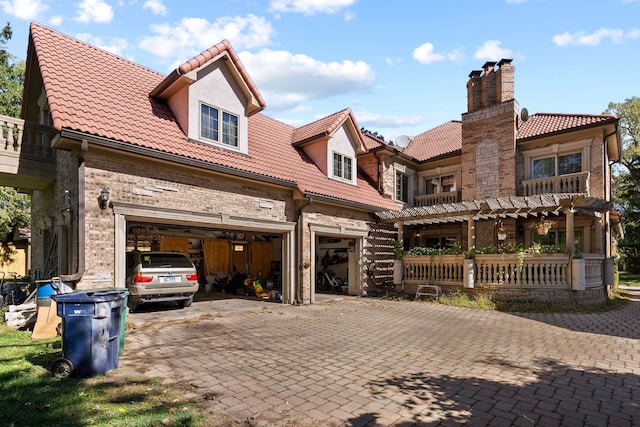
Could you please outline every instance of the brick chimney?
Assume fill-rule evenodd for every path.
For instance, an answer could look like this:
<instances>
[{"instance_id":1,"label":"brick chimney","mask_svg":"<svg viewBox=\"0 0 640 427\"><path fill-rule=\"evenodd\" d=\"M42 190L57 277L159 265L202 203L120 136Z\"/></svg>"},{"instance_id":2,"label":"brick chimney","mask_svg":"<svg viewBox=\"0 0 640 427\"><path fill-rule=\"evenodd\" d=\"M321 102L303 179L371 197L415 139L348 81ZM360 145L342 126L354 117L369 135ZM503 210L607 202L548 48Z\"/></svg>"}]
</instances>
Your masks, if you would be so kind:
<instances>
[{"instance_id":1,"label":"brick chimney","mask_svg":"<svg viewBox=\"0 0 640 427\"><path fill-rule=\"evenodd\" d=\"M472 71L467 82L468 100L468 112L462 114L462 166L461 189L463 201L515 195L517 190L516 167L516 127L518 116L518 104L514 97L514 69L509 58L496 62L486 62L480 71Z\"/></svg>"},{"instance_id":2,"label":"brick chimney","mask_svg":"<svg viewBox=\"0 0 640 427\"><path fill-rule=\"evenodd\" d=\"M476 70L471 72L467 83L468 103L468 112L472 112L482 108L488 107L499 104L506 101L514 99L514 72L515 68L511 65L512 59L502 59L498 62L487 61L482 67L482 70ZM498 68L496 71L496 64Z\"/></svg>"},{"instance_id":3,"label":"brick chimney","mask_svg":"<svg viewBox=\"0 0 640 427\"><path fill-rule=\"evenodd\" d=\"M496 80L496 102L500 103L514 99L514 75L515 67L511 66L512 59L501 59L497 64L499 68Z\"/></svg>"}]
</instances>

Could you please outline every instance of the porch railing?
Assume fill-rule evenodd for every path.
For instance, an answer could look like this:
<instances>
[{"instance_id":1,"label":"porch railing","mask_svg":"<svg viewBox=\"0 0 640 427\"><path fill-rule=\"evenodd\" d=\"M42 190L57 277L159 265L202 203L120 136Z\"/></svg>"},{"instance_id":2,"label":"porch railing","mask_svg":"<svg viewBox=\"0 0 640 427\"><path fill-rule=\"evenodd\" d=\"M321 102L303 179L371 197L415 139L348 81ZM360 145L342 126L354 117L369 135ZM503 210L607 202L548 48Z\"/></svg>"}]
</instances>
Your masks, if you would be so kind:
<instances>
[{"instance_id":1,"label":"porch railing","mask_svg":"<svg viewBox=\"0 0 640 427\"><path fill-rule=\"evenodd\" d=\"M604 281L603 268L604 270L604 256L596 254L584 254L585 264L585 289L596 288L602 285Z\"/></svg>"},{"instance_id":2,"label":"porch railing","mask_svg":"<svg viewBox=\"0 0 640 427\"><path fill-rule=\"evenodd\" d=\"M461 192L457 191L450 192L445 192L433 194L428 194L420 195L416 196L414 202L416 207L428 206L432 206L438 204L442 204L459 202L461 199Z\"/></svg>"},{"instance_id":3,"label":"porch railing","mask_svg":"<svg viewBox=\"0 0 640 427\"><path fill-rule=\"evenodd\" d=\"M589 194L589 180L590 176L589 172L579 172L581 173L567 174L553 177L525 180L523 181L524 193L525 196L549 193L582 193Z\"/></svg>"},{"instance_id":4,"label":"porch railing","mask_svg":"<svg viewBox=\"0 0 640 427\"><path fill-rule=\"evenodd\" d=\"M427 283L441 285L464 285L463 263L464 259L464 255L435 255L431 256L407 256L403 257L403 277L406 284L425 284Z\"/></svg>"},{"instance_id":5,"label":"porch railing","mask_svg":"<svg viewBox=\"0 0 640 427\"><path fill-rule=\"evenodd\" d=\"M559 288L566 289L570 287L569 258L566 254L530 255L519 256L516 254L493 254L489 255L475 255L475 287L492 287L496 286L530 288Z\"/></svg>"},{"instance_id":6,"label":"porch railing","mask_svg":"<svg viewBox=\"0 0 640 427\"><path fill-rule=\"evenodd\" d=\"M402 260L402 279L407 290L415 289L417 284L451 285L478 288L559 289L585 290L601 287L604 283L604 254L586 254L580 259L570 259L567 254L541 254L537 255L499 254L477 254L474 259L464 259L464 255L437 255L405 256Z\"/></svg>"}]
</instances>

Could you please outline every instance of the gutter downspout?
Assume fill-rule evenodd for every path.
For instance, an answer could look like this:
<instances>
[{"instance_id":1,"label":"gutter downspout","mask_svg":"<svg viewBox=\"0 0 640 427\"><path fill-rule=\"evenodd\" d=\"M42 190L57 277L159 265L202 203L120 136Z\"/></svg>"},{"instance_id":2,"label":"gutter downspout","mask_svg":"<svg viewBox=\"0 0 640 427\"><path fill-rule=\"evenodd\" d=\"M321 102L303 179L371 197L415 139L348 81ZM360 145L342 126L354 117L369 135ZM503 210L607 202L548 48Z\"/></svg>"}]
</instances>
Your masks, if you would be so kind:
<instances>
[{"instance_id":1,"label":"gutter downspout","mask_svg":"<svg viewBox=\"0 0 640 427\"><path fill-rule=\"evenodd\" d=\"M302 289L304 264L302 251L303 251L302 239L303 235L303 223L302 210L313 202L312 197L307 197L308 202L299 207L296 211L296 219L298 232L297 233L297 240L296 244L297 248L296 255L296 264L299 272L295 289L295 298L294 305L302 305L303 302L301 297Z\"/></svg>"},{"instance_id":2,"label":"gutter downspout","mask_svg":"<svg viewBox=\"0 0 640 427\"><path fill-rule=\"evenodd\" d=\"M85 270L85 184L85 169L84 156L88 148L88 144L86 140L82 140L81 147L78 156L79 163L78 168L78 218L77 222L78 242L78 264L76 272L72 274L59 276L62 282L72 282L77 283L83 277ZM71 227L68 234L72 233ZM71 235L69 239L71 242Z\"/></svg>"}]
</instances>

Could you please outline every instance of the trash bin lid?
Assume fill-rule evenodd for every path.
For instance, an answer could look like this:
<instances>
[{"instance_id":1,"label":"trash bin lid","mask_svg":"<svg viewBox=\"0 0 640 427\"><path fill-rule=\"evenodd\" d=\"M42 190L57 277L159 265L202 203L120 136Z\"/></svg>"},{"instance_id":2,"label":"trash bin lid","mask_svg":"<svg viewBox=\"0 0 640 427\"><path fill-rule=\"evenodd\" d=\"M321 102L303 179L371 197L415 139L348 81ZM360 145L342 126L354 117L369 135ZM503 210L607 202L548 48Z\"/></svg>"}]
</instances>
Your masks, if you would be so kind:
<instances>
[{"instance_id":1,"label":"trash bin lid","mask_svg":"<svg viewBox=\"0 0 640 427\"><path fill-rule=\"evenodd\" d=\"M58 303L95 303L115 301L119 299L123 299L127 295L123 292L119 291L110 291L85 291L51 295L51 298Z\"/></svg>"}]
</instances>

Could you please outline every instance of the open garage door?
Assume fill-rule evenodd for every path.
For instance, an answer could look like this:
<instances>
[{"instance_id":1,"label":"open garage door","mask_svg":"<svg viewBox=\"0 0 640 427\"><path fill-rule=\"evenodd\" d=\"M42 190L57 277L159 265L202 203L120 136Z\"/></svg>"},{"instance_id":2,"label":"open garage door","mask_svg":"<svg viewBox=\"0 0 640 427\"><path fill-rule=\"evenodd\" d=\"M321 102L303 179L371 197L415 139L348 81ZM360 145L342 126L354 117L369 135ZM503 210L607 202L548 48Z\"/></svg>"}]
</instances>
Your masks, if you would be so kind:
<instances>
[{"instance_id":1,"label":"open garage door","mask_svg":"<svg viewBox=\"0 0 640 427\"><path fill-rule=\"evenodd\" d=\"M126 251L149 251L180 252L187 255L197 269L200 286L196 299L219 298L255 298L282 301L287 289L283 288L283 273L282 268L286 245L286 234L253 229L234 230L230 229L190 226L133 220L126 223Z\"/></svg>"}]
</instances>

